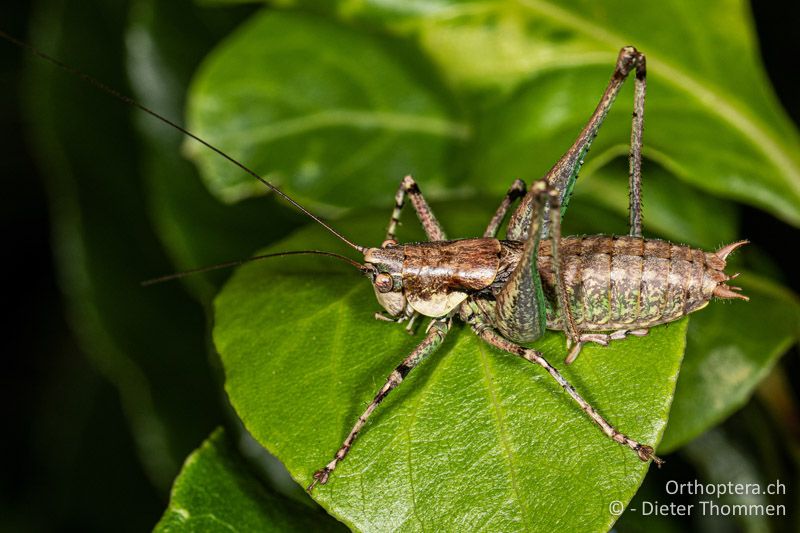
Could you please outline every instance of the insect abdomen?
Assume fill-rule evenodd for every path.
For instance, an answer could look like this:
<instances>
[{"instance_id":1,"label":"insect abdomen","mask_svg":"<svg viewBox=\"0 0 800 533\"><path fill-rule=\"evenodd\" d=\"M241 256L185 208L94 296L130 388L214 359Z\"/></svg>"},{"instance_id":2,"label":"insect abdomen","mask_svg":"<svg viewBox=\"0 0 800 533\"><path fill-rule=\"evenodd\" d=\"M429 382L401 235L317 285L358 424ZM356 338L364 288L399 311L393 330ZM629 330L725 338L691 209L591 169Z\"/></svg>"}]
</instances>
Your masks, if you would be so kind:
<instances>
[{"instance_id":1,"label":"insect abdomen","mask_svg":"<svg viewBox=\"0 0 800 533\"><path fill-rule=\"evenodd\" d=\"M729 278L722 271L726 263L714 254L664 241L623 236L563 237L561 244L565 282L574 319L580 331L596 331L645 328L675 320L704 306L711 298L718 283ZM547 300L547 328L561 330L561 314L553 303L555 299L550 242L542 241L538 264Z\"/></svg>"}]
</instances>

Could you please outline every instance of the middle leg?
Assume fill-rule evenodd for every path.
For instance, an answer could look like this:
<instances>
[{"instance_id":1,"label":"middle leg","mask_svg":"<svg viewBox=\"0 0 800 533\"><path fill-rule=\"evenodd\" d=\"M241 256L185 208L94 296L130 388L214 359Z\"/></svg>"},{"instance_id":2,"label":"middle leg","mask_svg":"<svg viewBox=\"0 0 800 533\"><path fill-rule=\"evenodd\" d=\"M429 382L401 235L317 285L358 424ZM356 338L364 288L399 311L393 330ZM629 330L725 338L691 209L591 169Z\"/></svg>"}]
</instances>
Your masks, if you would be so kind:
<instances>
[{"instance_id":1,"label":"middle leg","mask_svg":"<svg viewBox=\"0 0 800 533\"><path fill-rule=\"evenodd\" d=\"M511 205L516 199L525 195L526 191L526 187L525 182L519 179L515 179L495 213L485 231L483 237L488 238L492 238L496 237L498 231Z\"/></svg>"},{"instance_id":2,"label":"middle leg","mask_svg":"<svg viewBox=\"0 0 800 533\"><path fill-rule=\"evenodd\" d=\"M543 367L559 384L601 430L604 434L614 441L633 450L641 460L645 462L651 460L659 467L665 462L654 454L654 450L651 446L642 444L620 432L600 415L550 363L536 350L523 347L504 338L493 329L485 325L479 320L474 320L471 325L476 334L488 343L500 349Z\"/></svg>"},{"instance_id":3,"label":"middle leg","mask_svg":"<svg viewBox=\"0 0 800 533\"><path fill-rule=\"evenodd\" d=\"M580 353L584 345L588 342L592 342L606 347L611 341L623 339L629 335L636 336L645 336L649 333L649 329L642 328L640 329L622 329L608 333L583 333L579 334L577 343L573 346L565 360L566 365L573 363Z\"/></svg>"}]
</instances>

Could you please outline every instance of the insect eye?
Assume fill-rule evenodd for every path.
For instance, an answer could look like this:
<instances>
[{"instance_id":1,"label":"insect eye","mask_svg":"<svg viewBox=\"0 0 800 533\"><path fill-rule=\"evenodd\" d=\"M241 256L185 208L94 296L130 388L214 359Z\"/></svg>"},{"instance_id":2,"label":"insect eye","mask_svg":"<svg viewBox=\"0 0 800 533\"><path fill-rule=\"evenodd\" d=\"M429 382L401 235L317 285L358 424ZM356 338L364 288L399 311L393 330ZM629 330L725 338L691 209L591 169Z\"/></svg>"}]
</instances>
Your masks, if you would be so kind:
<instances>
[{"instance_id":1,"label":"insect eye","mask_svg":"<svg viewBox=\"0 0 800 533\"><path fill-rule=\"evenodd\" d=\"M384 273L380 273L375 277L374 284L378 291L382 293L386 293L391 291L394 285L392 277L388 274Z\"/></svg>"},{"instance_id":2,"label":"insect eye","mask_svg":"<svg viewBox=\"0 0 800 533\"><path fill-rule=\"evenodd\" d=\"M398 246L397 245L397 241L393 239L387 239L381 244L381 248L394 247Z\"/></svg>"}]
</instances>

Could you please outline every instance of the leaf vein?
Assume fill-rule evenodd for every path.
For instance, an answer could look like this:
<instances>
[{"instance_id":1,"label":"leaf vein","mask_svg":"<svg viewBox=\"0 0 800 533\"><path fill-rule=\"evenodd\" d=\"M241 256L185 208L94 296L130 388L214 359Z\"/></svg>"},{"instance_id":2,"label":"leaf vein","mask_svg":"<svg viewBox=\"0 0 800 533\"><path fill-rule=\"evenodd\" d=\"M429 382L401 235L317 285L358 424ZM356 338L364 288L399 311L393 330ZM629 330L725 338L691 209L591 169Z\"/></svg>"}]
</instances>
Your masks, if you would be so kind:
<instances>
[{"instance_id":1,"label":"leaf vein","mask_svg":"<svg viewBox=\"0 0 800 533\"><path fill-rule=\"evenodd\" d=\"M712 113L717 115L742 132L746 138L752 139L757 147L779 168L790 174L792 179L788 182L797 194L800 194L800 167L781 148L762 122L740 109L735 100L730 95L716 87L708 87L691 76L662 58L657 53L647 52L649 66L657 65L656 69L660 72L664 80L680 89L684 90ZM516 0L524 7L541 15L557 21L606 44L617 46L622 42L627 42L629 39L604 29L589 21L557 6L553 6L539 0Z\"/></svg>"},{"instance_id":2,"label":"leaf vein","mask_svg":"<svg viewBox=\"0 0 800 533\"><path fill-rule=\"evenodd\" d=\"M490 403L493 408L494 419L500 442L506 457L512 488L516 496L516 501L520 508L520 512L523 521L528 523L528 530L535 530L535 524L530 522L530 513L525 505L519 485L516 472L517 467L515 454L508 441L509 439L505 425L503 421L504 416L494 383L492 379L492 373L490 370L486 346L482 343L477 343L478 349L481 360L481 369L483 370L485 387L488 394Z\"/></svg>"}]
</instances>

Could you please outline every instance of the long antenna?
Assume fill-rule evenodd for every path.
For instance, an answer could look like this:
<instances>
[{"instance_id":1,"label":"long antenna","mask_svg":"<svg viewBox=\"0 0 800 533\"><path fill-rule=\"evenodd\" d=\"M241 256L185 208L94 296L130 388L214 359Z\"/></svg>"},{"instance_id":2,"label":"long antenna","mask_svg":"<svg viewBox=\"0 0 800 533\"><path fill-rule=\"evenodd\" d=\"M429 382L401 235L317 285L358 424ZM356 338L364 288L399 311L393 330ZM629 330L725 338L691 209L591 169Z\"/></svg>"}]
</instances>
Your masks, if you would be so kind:
<instances>
[{"instance_id":1,"label":"long antenna","mask_svg":"<svg viewBox=\"0 0 800 533\"><path fill-rule=\"evenodd\" d=\"M360 252L365 252L366 248L355 244L278 188L249 168L223 151L178 124L103 83L95 78L76 69L43 52L31 45L12 36L0 29L0 37L23 49L24 49L82 80L87 83L127 104L144 112L190 137L229 161L262 183L278 195L287 201L300 211L318 223L342 241Z\"/></svg>"},{"instance_id":2,"label":"long antenna","mask_svg":"<svg viewBox=\"0 0 800 533\"><path fill-rule=\"evenodd\" d=\"M247 258L239 260L234 260L171 274L154 278L141 282L141 286L145 287L156 284L185 277L189 275L207 272L215 270L237 266L250 262L275 257L295 255L307 255L312 254L333 257L348 263L363 272L367 271L365 267L359 263L345 256L331 252L316 250L300 250L298 251L289 251L266 254Z\"/></svg>"}]
</instances>

